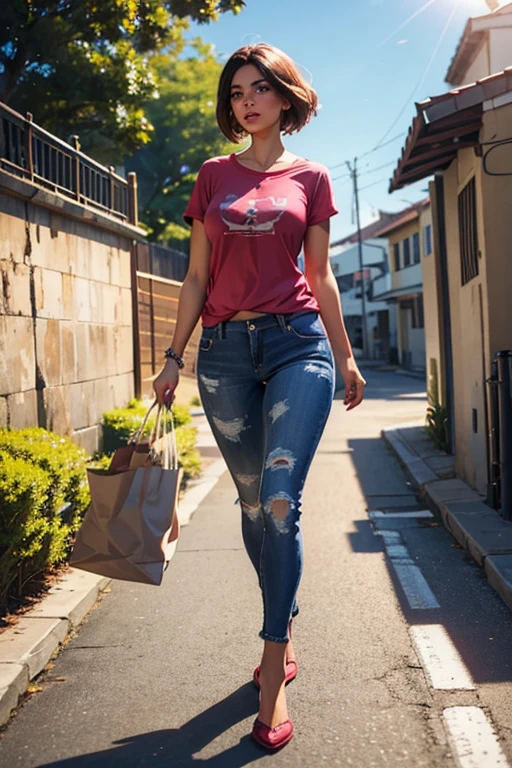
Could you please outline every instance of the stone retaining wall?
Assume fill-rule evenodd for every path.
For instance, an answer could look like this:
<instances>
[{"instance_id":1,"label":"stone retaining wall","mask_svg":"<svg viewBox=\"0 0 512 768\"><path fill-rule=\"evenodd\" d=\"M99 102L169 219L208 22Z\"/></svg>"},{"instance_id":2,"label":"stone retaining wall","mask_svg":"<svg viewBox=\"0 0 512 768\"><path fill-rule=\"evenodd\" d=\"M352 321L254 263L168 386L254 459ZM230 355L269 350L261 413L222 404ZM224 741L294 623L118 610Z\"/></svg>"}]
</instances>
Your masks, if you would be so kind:
<instances>
[{"instance_id":1,"label":"stone retaining wall","mask_svg":"<svg viewBox=\"0 0 512 768\"><path fill-rule=\"evenodd\" d=\"M0 424L16 428L39 425L72 436L91 453L98 447L99 421L106 410L126 404L134 392L131 255L132 240L143 237L141 230L102 214L90 212L73 202L0 171Z\"/></svg>"}]
</instances>

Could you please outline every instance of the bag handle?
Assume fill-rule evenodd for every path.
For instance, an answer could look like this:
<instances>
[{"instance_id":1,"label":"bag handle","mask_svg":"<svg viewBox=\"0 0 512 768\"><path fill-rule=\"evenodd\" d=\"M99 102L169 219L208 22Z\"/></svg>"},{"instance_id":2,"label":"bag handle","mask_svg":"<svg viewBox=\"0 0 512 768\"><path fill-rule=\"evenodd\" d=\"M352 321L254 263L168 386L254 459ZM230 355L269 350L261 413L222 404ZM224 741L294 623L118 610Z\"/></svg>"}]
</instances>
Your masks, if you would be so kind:
<instances>
[{"instance_id":1,"label":"bag handle","mask_svg":"<svg viewBox=\"0 0 512 768\"><path fill-rule=\"evenodd\" d=\"M162 465L164 469L169 469L178 470L178 452L176 440L176 434L172 410L169 409L169 416L171 427L170 433L168 430L167 419L163 405L159 405L156 421L150 437L151 453L152 460L156 460L162 458ZM162 442L162 451L157 453L153 447L157 440Z\"/></svg>"},{"instance_id":2,"label":"bag handle","mask_svg":"<svg viewBox=\"0 0 512 768\"><path fill-rule=\"evenodd\" d=\"M146 426L150 415L155 406L157 405L158 401L156 398L155 400L149 408L145 415L143 420L140 426L133 434L128 441L128 445L135 444L139 444L140 442Z\"/></svg>"}]
</instances>

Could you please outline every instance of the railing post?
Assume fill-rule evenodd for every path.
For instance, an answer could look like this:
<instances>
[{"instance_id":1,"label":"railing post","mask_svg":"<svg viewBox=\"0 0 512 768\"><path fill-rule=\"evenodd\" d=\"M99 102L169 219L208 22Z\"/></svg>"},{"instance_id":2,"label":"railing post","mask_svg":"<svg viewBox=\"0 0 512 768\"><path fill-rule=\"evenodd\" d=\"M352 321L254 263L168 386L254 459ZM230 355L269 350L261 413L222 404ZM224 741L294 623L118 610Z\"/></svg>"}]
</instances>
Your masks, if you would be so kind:
<instances>
[{"instance_id":1,"label":"railing post","mask_svg":"<svg viewBox=\"0 0 512 768\"><path fill-rule=\"evenodd\" d=\"M130 172L128 175L128 217L130 223L136 226L138 225L138 206L137 183L137 177L135 172Z\"/></svg>"},{"instance_id":2,"label":"railing post","mask_svg":"<svg viewBox=\"0 0 512 768\"><path fill-rule=\"evenodd\" d=\"M80 183L80 158L77 153L75 156L74 168L75 184L75 194L77 201L80 201L81 194ZM71 146L78 152L80 148L79 136L75 134L71 136Z\"/></svg>"},{"instance_id":3,"label":"railing post","mask_svg":"<svg viewBox=\"0 0 512 768\"><path fill-rule=\"evenodd\" d=\"M489 385L490 423L489 434L489 445L490 449L489 466L489 477L486 502L492 509L499 509L500 487L500 441L499 418L498 386L499 382L498 364L495 359L491 364L491 376L485 380Z\"/></svg>"},{"instance_id":4,"label":"railing post","mask_svg":"<svg viewBox=\"0 0 512 768\"><path fill-rule=\"evenodd\" d=\"M108 207L111 211L115 211L115 189L114 176L115 168L113 165L109 165L109 194Z\"/></svg>"},{"instance_id":5,"label":"railing post","mask_svg":"<svg viewBox=\"0 0 512 768\"><path fill-rule=\"evenodd\" d=\"M34 179L33 154L33 115L27 111L26 118L25 143L26 147L27 169L31 183Z\"/></svg>"}]
</instances>

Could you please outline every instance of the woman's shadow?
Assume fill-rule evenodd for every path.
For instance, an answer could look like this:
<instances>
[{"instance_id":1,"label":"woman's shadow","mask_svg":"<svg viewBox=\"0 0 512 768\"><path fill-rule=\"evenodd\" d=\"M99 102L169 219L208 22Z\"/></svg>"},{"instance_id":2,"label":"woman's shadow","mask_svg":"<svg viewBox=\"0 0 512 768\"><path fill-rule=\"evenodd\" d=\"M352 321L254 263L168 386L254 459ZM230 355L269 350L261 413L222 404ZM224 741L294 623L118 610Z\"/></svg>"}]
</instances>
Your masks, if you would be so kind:
<instances>
[{"instance_id":1,"label":"woman's shadow","mask_svg":"<svg viewBox=\"0 0 512 768\"><path fill-rule=\"evenodd\" d=\"M212 757L204 759L193 757L205 746L237 723L257 713L257 702L252 684L245 684L230 695L198 715L178 729L161 730L122 739L115 741L110 749L48 763L41 764L40 768L47 768L54 766L60 768L109 768L116 766L127 768L149 765L170 768L241 768L265 756L265 752L253 741L249 734L240 740L238 744Z\"/></svg>"}]
</instances>

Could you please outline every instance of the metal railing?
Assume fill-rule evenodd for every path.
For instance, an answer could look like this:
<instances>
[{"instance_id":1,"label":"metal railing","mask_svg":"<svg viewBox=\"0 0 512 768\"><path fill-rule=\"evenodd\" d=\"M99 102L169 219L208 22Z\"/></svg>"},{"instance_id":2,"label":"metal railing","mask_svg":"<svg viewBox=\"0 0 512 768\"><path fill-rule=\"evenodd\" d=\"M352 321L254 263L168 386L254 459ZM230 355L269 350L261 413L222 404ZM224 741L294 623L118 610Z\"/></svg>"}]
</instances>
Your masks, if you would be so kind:
<instances>
[{"instance_id":1,"label":"metal railing","mask_svg":"<svg viewBox=\"0 0 512 768\"><path fill-rule=\"evenodd\" d=\"M74 137L76 146L70 145L33 123L30 112L24 117L0 102L0 168L40 186L68 197L85 206L94 208L137 226L137 193L136 174L130 173L127 181L116 173L112 167L106 168L78 150L78 137Z\"/></svg>"}]
</instances>

